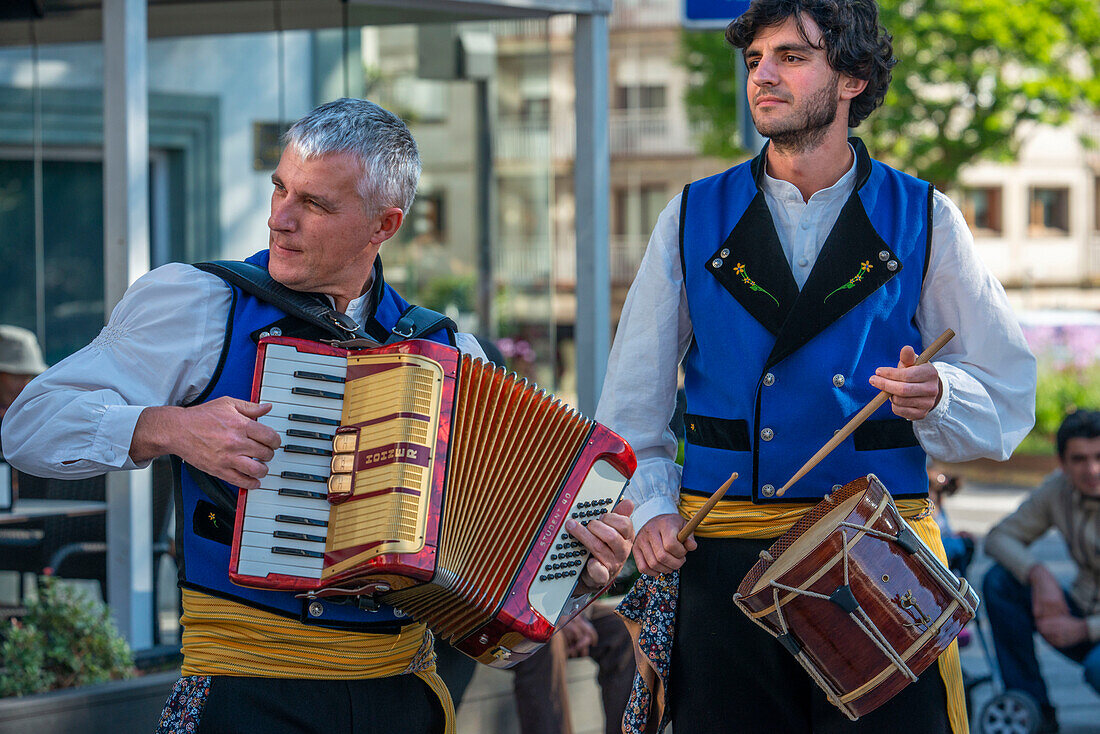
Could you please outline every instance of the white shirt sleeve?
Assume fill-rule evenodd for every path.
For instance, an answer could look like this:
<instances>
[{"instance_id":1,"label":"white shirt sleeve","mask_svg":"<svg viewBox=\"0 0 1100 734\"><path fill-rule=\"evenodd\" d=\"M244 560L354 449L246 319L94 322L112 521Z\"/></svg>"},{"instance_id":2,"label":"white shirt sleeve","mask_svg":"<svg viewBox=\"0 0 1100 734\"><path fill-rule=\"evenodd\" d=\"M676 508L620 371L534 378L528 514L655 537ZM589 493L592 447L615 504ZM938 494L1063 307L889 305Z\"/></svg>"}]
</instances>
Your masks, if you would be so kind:
<instances>
[{"instance_id":1,"label":"white shirt sleeve","mask_svg":"<svg viewBox=\"0 0 1100 734\"><path fill-rule=\"evenodd\" d=\"M668 426L674 411L678 380L678 366L691 341L692 332L679 252L679 222L680 196L676 196L660 214L646 251L623 307L596 415L596 419L624 437L638 456L638 466L625 495L636 504L632 518L635 530L640 530L650 519L660 514L675 513L681 480L681 469L675 462L678 442Z\"/></svg>"},{"instance_id":2,"label":"white shirt sleeve","mask_svg":"<svg viewBox=\"0 0 1100 734\"><path fill-rule=\"evenodd\" d=\"M2 438L6 457L17 468L37 476L72 479L89 477L111 470L137 468L128 455L137 418L146 407L183 404L198 397L213 376L221 351L231 299L231 289L222 279L178 262L158 268L136 280L113 311L107 325L91 343L33 380L22 392L4 417Z\"/></svg>"},{"instance_id":3,"label":"white shirt sleeve","mask_svg":"<svg viewBox=\"0 0 1100 734\"><path fill-rule=\"evenodd\" d=\"M915 433L925 451L935 459L957 462L983 457L1005 461L1034 425L1036 365L1002 287L975 253L972 235L959 209L944 195L937 191L934 198L931 254L915 321L926 345L950 327L957 334L933 360L943 385L942 399L924 419L914 422Z\"/></svg>"}]
</instances>

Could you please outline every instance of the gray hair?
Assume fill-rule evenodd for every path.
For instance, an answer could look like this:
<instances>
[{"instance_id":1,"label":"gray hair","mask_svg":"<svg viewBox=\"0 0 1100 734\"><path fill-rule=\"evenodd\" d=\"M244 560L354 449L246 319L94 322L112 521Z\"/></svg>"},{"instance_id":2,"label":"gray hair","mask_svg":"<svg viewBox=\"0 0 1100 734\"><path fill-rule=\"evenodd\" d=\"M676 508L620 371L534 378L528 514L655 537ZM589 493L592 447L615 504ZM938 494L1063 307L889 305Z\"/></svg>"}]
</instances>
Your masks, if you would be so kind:
<instances>
[{"instance_id":1,"label":"gray hair","mask_svg":"<svg viewBox=\"0 0 1100 734\"><path fill-rule=\"evenodd\" d=\"M349 153L358 158L362 167L362 175L357 189L368 209L380 210L394 205L408 213L414 199L421 170L421 164L417 146L408 128L400 118L368 100L341 98L318 107L292 125L283 136L284 145L293 146L304 160L335 153Z\"/></svg>"}]
</instances>

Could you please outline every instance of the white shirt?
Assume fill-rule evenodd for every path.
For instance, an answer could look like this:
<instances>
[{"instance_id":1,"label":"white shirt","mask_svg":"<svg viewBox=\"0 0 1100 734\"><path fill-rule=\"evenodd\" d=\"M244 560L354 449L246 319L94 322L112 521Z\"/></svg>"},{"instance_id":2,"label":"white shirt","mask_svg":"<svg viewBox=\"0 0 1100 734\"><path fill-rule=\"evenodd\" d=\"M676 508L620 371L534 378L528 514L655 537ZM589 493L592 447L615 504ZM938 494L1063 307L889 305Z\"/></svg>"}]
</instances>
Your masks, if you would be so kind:
<instances>
[{"instance_id":1,"label":"white shirt","mask_svg":"<svg viewBox=\"0 0 1100 734\"><path fill-rule=\"evenodd\" d=\"M972 235L956 205L938 191L934 194L931 254L915 321L925 345L950 327L957 333L934 360L943 389L941 400L924 419L912 423L922 448L934 458L952 462L980 458L1007 459L1034 424L1035 363L1001 286L975 254ZM681 201L679 194L662 210L623 308L596 417L621 435L634 447L639 463L626 494L637 505L632 518L636 532L657 515L676 512L682 470L675 462L677 442L668 425L675 408L679 366L692 340L692 328L679 252L679 217ZM800 289L804 284L825 241L856 183L854 159L852 167L835 185L817 192L806 203L794 184L765 175L762 186L782 247ZM820 447L804 447L808 456Z\"/></svg>"},{"instance_id":2,"label":"white shirt","mask_svg":"<svg viewBox=\"0 0 1100 734\"><path fill-rule=\"evenodd\" d=\"M140 468L128 456L137 418L146 407L186 404L200 395L212 378L222 349L231 300L231 287L220 278L187 265L175 263L162 266L140 277L129 289L113 311L108 323L90 344L38 376L22 392L4 417L2 441L7 459L22 470L37 476L71 479L84 478L112 470ZM484 353L472 335L459 333L457 343L460 351L484 358ZM345 312L361 324L369 301L369 293L350 302Z\"/></svg>"}]
</instances>

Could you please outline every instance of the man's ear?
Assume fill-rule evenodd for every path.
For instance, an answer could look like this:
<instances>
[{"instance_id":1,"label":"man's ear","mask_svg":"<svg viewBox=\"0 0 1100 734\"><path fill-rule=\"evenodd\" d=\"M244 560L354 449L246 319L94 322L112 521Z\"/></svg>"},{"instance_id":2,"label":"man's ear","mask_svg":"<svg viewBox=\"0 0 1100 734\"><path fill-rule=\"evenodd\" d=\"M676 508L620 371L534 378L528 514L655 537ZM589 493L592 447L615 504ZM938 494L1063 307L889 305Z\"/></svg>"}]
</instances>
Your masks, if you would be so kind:
<instances>
[{"instance_id":1,"label":"man's ear","mask_svg":"<svg viewBox=\"0 0 1100 734\"><path fill-rule=\"evenodd\" d=\"M867 87L868 81L845 75L841 75L839 94L841 99L850 100L860 95Z\"/></svg>"},{"instance_id":2,"label":"man's ear","mask_svg":"<svg viewBox=\"0 0 1100 734\"><path fill-rule=\"evenodd\" d=\"M394 236L403 222L404 218L404 213L399 207L388 207L379 216L379 223L378 228L372 236L370 241L374 244L379 245Z\"/></svg>"}]
</instances>

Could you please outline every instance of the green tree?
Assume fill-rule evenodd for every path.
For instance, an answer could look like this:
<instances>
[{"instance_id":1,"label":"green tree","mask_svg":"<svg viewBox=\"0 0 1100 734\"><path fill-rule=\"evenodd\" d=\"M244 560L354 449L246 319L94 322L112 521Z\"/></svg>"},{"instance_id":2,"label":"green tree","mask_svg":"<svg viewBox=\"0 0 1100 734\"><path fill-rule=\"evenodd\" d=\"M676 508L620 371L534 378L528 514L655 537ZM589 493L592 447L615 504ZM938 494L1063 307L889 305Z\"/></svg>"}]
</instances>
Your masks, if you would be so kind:
<instances>
[{"instance_id":1,"label":"green tree","mask_svg":"<svg viewBox=\"0 0 1100 734\"><path fill-rule=\"evenodd\" d=\"M940 184L954 181L961 165L977 160L1009 160L1016 154L1021 126L1034 122L1062 125L1075 113L1100 110L1100 4L1095 0L879 0L882 24L892 33L897 64L885 104L856 130L875 154L910 172ZM702 141L704 153L725 157L739 155L735 101L745 90L736 87L734 64L742 63L718 33L684 32L682 58L694 81L687 94L688 115L707 129Z\"/></svg>"}]
</instances>

